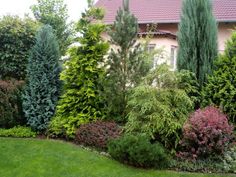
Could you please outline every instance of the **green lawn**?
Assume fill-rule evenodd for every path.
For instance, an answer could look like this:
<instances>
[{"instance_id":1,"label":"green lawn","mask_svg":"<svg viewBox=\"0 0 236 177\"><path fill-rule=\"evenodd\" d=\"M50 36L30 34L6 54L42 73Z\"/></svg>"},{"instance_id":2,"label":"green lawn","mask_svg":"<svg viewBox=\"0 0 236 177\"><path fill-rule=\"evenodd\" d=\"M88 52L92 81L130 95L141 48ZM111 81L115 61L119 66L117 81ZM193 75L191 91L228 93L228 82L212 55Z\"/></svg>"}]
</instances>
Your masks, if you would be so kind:
<instances>
[{"instance_id":1,"label":"green lawn","mask_svg":"<svg viewBox=\"0 0 236 177\"><path fill-rule=\"evenodd\" d=\"M72 144L59 141L31 139L0 138L0 177L155 177L224 177L228 175L219 175L180 173L168 171L149 170L137 169L123 165L117 162L93 152L88 151Z\"/></svg>"}]
</instances>

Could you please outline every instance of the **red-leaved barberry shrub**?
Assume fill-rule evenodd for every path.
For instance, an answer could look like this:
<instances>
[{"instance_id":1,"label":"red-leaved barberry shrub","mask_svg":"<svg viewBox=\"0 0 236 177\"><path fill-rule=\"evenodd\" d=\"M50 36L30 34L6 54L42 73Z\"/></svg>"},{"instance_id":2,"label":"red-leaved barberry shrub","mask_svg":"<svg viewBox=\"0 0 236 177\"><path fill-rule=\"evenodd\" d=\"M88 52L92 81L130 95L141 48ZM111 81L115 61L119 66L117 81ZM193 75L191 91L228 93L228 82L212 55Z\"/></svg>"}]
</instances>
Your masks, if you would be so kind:
<instances>
[{"instance_id":1,"label":"red-leaved barberry shrub","mask_svg":"<svg viewBox=\"0 0 236 177\"><path fill-rule=\"evenodd\" d=\"M114 139L120 137L121 133L121 129L118 124L117 124L114 122L98 121L90 123L81 125L79 129L76 132L76 137L75 139L77 143L87 146L90 146L105 150L106 148L107 150L107 144L109 140Z\"/></svg>"},{"instance_id":2,"label":"red-leaved barberry shrub","mask_svg":"<svg viewBox=\"0 0 236 177\"><path fill-rule=\"evenodd\" d=\"M227 116L218 109L212 106L209 106L204 109L200 109L193 113L190 118L185 124L183 128L183 137L181 141L180 140L180 145L181 151L177 153L177 156L184 158L189 158L193 160L210 157L223 154L229 147L232 141L233 137L233 127L228 122Z\"/></svg>"}]
</instances>

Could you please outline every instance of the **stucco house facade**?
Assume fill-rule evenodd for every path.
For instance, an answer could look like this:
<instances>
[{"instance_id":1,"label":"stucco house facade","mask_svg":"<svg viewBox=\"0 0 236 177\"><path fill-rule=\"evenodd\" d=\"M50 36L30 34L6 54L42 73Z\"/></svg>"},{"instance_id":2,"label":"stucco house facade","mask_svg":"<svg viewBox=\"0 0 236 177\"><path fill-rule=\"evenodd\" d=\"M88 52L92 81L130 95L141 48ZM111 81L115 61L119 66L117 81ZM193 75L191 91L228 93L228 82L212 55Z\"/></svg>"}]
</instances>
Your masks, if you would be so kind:
<instances>
[{"instance_id":1,"label":"stucco house facade","mask_svg":"<svg viewBox=\"0 0 236 177\"><path fill-rule=\"evenodd\" d=\"M157 48L163 48L168 57L165 57L173 69L176 69L176 59L178 46L177 37L178 25L180 21L181 12L182 0L130 0L130 11L137 17L139 25L140 35L145 34L147 25L153 24L157 24L157 30L153 33L153 37L150 41L150 49ZM219 52L223 52L225 47L225 43L231 35L232 31L236 26L236 0L212 0L213 6L213 12L216 19L218 23L218 48ZM100 0L94 5L105 9L104 23L110 25L108 24L113 24L117 11L122 5L123 0ZM157 62L161 60L158 58ZM155 60L154 63L155 66Z\"/></svg>"}]
</instances>

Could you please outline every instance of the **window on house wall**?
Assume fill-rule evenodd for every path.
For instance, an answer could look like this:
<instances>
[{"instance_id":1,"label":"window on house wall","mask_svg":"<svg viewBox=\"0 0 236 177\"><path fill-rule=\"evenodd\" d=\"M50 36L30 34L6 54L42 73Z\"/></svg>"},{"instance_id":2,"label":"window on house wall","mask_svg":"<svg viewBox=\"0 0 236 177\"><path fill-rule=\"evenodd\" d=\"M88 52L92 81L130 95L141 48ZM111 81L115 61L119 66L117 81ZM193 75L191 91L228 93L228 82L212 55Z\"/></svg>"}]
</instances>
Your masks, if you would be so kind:
<instances>
[{"instance_id":1,"label":"window on house wall","mask_svg":"<svg viewBox=\"0 0 236 177\"><path fill-rule=\"evenodd\" d=\"M171 69L176 70L177 68L177 46L171 46L170 61L170 63Z\"/></svg>"},{"instance_id":2,"label":"window on house wall","mask_svg":"<svg viewBox=\"0 0 236 177\"><path fill-rule=\"evenodd\" d=\"M148 50L147 48L148 52L150 52L154 51L154 50L156 46L156 44L149 44L148 46ZM157 65L157 57L154 57L153 60L153 68L155 69Z\"/></svg>"}]
</instances>

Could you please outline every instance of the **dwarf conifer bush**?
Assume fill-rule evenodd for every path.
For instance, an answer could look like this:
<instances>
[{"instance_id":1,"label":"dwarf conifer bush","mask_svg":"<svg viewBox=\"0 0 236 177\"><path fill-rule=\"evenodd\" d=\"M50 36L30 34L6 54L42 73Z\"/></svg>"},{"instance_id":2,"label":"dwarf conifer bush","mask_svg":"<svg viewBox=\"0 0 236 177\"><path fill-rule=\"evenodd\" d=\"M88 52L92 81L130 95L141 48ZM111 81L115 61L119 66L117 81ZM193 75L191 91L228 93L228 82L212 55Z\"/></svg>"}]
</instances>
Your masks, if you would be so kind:
<instances>
[{"instance_id":1,"label":"dwarf conifer bush","mask_svg":"<svg viewBox=\"0 0 236 177\"><path fill-rule=\"evenodd\" d=\"M202 159L210 157L217 155L217 156L222 155L228 149L233 137L233 127L228 122L227 116L218 109L210 106L204 109L200 109L193 113L185 124L183 128L183 138L180 143L182 150L178 155L181 157L193 159Z\"/></svg>"},{"instance_id":2,"label":"dwarf conifer bush","mask_svg":"<svg viewBox=\"0 0 236 177\"><path fill-rule=\"evenodd\" d=\"M158 143L154 143L154 144L150 143L150 139L148 136L140 135L124 135L124 136L117 139L111 141L108 146L108 151L111 156L115 159L123 163L124 163L138 167L153 167L162 168L167 166L168 164L169 158L164 147L160 144Z\"/></svg>"}]
</instances>

